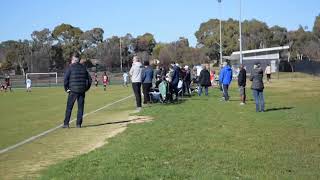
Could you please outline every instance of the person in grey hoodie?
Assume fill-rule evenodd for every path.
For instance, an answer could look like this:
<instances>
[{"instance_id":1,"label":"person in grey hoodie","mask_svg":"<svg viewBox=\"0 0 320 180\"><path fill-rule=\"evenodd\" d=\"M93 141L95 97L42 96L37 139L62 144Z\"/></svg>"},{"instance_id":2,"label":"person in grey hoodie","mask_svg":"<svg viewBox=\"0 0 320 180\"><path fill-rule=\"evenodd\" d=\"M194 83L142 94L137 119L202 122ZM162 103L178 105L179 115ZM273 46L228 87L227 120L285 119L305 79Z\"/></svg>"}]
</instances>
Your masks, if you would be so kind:
<instances>
[{"instance_id":1,"label":"person in grey hoodie","mask_svg":"<svg viewBox=\"0 0 320 180\"><path fill-rule=\"evenodd\" d=\"M133 63L131 68L129 72L129 73L131 77L133 91L136 99L136 102L137 110L140 111L142 106L141 101L141 89L142 71L143 67L138 57L139 56L134 56L133 59Z\"/></svg>"},{"instance_id":2,"label":"person in grey hoodie","mask_svg":"<svg viewBox=\"0 0 320 180\"><path fill-rule=\"evenodd\" d=\"M264 112L265 104L263 92L264 88L263 77L263 73L264 73L258 62L254 67L254 68L251 74L250 81L252 81L252 85L251 88L253 92L254 100L255 98L256 108L256 112Z\"/></svg>"}]
</instances>

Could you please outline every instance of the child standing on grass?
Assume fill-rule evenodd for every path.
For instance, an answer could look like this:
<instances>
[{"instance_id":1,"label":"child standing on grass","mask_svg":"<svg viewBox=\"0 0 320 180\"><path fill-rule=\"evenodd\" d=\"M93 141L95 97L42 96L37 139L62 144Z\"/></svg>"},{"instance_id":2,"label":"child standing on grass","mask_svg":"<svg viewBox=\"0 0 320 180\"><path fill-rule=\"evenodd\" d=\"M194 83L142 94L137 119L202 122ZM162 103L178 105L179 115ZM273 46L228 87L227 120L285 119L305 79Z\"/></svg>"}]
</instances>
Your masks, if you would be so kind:
<instances>
[{"instance_id":1,"label":"child standing on grass","mask_svg":"<svg viewBox=\"0 0 320 180\"><path fill-rule=\"evenodd\" d=\"M8 88L10 91L11 92L12 92L12 88L11 85L10 76L8 75L5 79L5 91L6 93Z\"/></svg>"},{"instance_id":2,"label":"child standing on grass","mask_svg":"<svg viewBox=\"0 0 320 180\"><path fill-rule=\"evenodd\" d=\"M240 105L245 105L246 101L246 88L245 90L246 86L246 71L243 64L242 66L241 64L240 69L238 76L238 82L240 97L241 102Z\"/></svg>"},{"instance_id":3,"label":"child standing on grass","mask_svg":"<svg viewBox=\"0 0 320 180\"><path fill-rule=\"evenodd\" d=\"M123 74L123 85L124 87L128 87L128 76L129 76L127 72L125 71Z\"/></svg>"},{"instance_id":4,"label":"child standing on grass","mask_svg":"<svg viewBox=\"0 0 320 180\"><path fill-rule=\"evenodd\" d=\"M94 75L94 80L95 86L97 89L98 85L98 76L96 72Z\"/></svg>"},{"instance_id":5,"label":"child standing on grass","mask_svg":"<svg viewBox=\"0 0 320 180\"><path fill-rule=\"evenodd\" d=\"M270 83L271 79L271 68L270 64L268 64L265 70L265 73L267 77L267 82Z\"/></svg>"},{"instance_id":6,"label":"child standing on grass","mask_svg":"<svg viewBox=\"0 0 320 180\"><path fill-rule=\"evenodd\" d=\"M26 90L27 92L31 92L31 88L32 82L30 78L27 78L26 83Z\"/></svg>"},{"instance_id":7,"label":"child standing on grass","mask_svg":"<svg viewBox=\"0 0 320 180\"><path fill-rule=\"evenodd\" d=\"M106 92L106 88L109 82L109 77L108 77L106 72L104 72L103 79L104 92L105 90Z\"/></svg>"}]
</instances>

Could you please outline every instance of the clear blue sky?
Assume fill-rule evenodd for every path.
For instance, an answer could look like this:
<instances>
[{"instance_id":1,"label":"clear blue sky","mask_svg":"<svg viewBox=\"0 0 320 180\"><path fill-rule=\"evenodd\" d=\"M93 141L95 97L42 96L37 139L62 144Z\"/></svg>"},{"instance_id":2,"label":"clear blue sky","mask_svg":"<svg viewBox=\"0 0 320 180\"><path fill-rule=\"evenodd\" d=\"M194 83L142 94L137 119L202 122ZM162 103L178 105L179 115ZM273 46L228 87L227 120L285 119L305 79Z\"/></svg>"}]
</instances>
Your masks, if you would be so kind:
<instances>
[{"instance_id":1,"label":"clear blue sky","mask_svg":"<svg viewBox=\"0 0 320 180\"><path fill-rule=\"evenodd\" d=\"M81 28L83 30L88 30L94 27L100 27L104 29L105 33L105 38L114 35L122 36L129 32L135 36L148 32L154 34L157 41L166 42L170 42L176 40L182 36L188 38L192 46L196 45L196 39L194 34L199 27L201 23L213 18L219 18L219 5L217 0L1 0L0 13L1 20L0 37L0 41L24 39L30 39L30 35L32 31L47 28L51 30L56 26L62 23L68 23ZM243 15L243 19L251 19L253 18L264 21L270 26L277 25L283 26L291 30L297 29L298 25L308 26L310 31L313 26L315 16L320 13L320 0L242 0ZM239 15L239 0L222 0L222 19L234 18L238 19Z\"/></svg>"}]
</instances>

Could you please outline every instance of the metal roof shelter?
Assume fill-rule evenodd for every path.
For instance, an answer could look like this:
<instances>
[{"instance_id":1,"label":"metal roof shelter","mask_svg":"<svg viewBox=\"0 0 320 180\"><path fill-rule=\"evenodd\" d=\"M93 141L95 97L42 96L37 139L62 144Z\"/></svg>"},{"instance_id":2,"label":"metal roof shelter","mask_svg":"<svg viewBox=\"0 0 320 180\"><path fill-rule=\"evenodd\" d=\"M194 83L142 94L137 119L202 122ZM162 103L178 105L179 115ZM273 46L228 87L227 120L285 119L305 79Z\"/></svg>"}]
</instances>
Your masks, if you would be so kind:
<instances>
[{"instance_id":1,"label":"metal roof shelter","mask_svg":"<svg viewBox=\"0 0 320 180\"><path fill-rule=\"evenodd\" d=\"M252 69L254 64L258 62L260 63L263 68L264 68L269 64L271 65L272 71L273 72L277 72L279 68L277 68L281 58L281 53L284 52L288 52L288 51L290 47L288 46L279 46L281 47L277 47L258 49L242 51L243 59L243 63L246 67L248 69ZM237 51L231 54L231 56L227 56L223 58L230 60L231 64L234 65L240 65L240 53L241 52Z\"/></svg>"}]
</instances>

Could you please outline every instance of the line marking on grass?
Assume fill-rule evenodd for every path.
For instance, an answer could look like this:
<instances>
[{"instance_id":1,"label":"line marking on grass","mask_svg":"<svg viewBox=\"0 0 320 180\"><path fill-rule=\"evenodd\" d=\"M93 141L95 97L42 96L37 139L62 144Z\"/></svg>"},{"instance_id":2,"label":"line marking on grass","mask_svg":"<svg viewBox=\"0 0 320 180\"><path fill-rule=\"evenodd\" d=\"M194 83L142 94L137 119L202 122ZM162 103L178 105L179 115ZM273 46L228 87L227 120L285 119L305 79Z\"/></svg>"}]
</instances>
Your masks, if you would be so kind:
<instances>
[{"instance_id":1,"label":"line marking on grass","mask_svg":"<svg viewBox=\"0 0 320 180\"><path fill-rule=\"evenodd\" d=\"M31 137L16 144L0 150L0 154L2 154L9 151L21 146L25 144L33 141L50 133L60 128L62 128L63 124L61 124L53 128L43 132L37 135ZM113 105L126 100L134 96L132 95L126 97L111 103L104 106L88 113L84 114L83 117L85 117L87 116L95 113L111 106L113 106ZM71 123L77 120L75 119L77 118L73 119L69 122Z\"/></svg>"}]
</instances>

